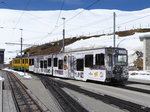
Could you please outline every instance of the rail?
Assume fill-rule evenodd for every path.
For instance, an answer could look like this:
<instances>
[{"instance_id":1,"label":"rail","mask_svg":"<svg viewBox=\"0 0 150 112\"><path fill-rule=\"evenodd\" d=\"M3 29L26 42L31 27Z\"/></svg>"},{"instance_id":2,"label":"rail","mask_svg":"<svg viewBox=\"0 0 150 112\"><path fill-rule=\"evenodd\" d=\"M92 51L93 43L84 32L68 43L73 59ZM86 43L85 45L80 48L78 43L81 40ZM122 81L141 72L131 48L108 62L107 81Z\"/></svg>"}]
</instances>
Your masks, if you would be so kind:
<instances>
[{"instance_id":1,"label":"rail","mask_svg":"<svg viewBox=\"0 0 150 112\"><path fill-rule=\"evenodd\" d=\"M58 102L61 110L64 112L88 112L88 110L86 109L80 104L70 96L64 91L63 92L62 86L59 85L54 82L54 81L44 77L40 76L40 78L44 85L52 94Z\"/></svg>"},{"instance_id":2,"label":"rail","mask_svg":"<svg viewBox=\"0 0 150 112\"><path fill-rule=\"evenodd\" d=\"M38 112L42 112L42 109L41 108L36 102L28 93L26 90L27 90L26 86L22 84L22 82L13 74L9 72L7 72L8 82L9 80L10 88L11 88L13 97L17 111L18 112L36 112L34 111Z\"/></svg>"},{"instance_id":3,"label":"rail","mask_svg":"<svg viewBox=\"0 0 150 112\"><path fill-rule=\"evenodd\" d=\"M66 87L67 88L75 91L81 93L90 97L92 97L103 102L107 104L112 104L118 107L118 108L127 110L131 112L150 112L150 108L148 107L146 107L142 105L138 104L128 101L121 99L111 96L103 94L97 93L96 93L83 89L78 86L68 83L58 80L60 81L58 81L54 79L53 78L53 83L54 83L62 87ZM52 80L51 78L50 80Z\"/></svg>"}]
</instances>

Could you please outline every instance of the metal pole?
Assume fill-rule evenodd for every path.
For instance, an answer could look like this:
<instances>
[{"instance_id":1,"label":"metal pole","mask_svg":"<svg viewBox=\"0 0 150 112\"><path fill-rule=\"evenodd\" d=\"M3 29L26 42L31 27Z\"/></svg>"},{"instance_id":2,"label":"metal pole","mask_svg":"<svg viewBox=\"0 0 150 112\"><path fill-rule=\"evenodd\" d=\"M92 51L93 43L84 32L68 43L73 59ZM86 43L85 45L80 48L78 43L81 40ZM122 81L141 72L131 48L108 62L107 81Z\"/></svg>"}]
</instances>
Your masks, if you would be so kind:
<instances>
[{"instance_id":1,"label":"metal pole","mask_svg":"<svg viewBox=\"0 0 150 112\"><path fill-rule=\"evenodd\" d=\"M22 39L23 41L22 37L22 33L23 29L19 29L21 30L21 58L22 56Z\"/></svg>"},{"instance_id":2,"label":"metal pole","mask_svg":"<svg viewBox=\"0 0 150 112\"><path fill-rule=\"evenodd\" d=\"M22 57L22 43L23 43L22 39L23 41L22 37L22 33L23 29L20 29L21 33L21 61L20 59L21 67L20 69L22 70L23 69L22 62L23 62Z\"/></svg>"},{"instance_id":3,"label":"metal pole","mask_svg":"<svg viewBox=\"0 0 150 112\"><path fill-rule=\"evenodd\" d=\"M67 18L62 18L63 20L63 41L62 45L63 43L62 48L63 48L63 52L65 52L65 19Z\"/></svg>"},{"instance_id":4,"label":"metal pole","mask_svg":"<svg viewBox=\"0 0 150 112\"><path fill-rule=\"evenodd\" d=\"M114 11L113 16L113 23L114 29L113 34L114 42L113 43L115 48L115 43L116 45L115 40L115 34L116 30L115 29L116 25L115 27L116 21L115 19L116 15Z\"/></svg>"}]
</instances>

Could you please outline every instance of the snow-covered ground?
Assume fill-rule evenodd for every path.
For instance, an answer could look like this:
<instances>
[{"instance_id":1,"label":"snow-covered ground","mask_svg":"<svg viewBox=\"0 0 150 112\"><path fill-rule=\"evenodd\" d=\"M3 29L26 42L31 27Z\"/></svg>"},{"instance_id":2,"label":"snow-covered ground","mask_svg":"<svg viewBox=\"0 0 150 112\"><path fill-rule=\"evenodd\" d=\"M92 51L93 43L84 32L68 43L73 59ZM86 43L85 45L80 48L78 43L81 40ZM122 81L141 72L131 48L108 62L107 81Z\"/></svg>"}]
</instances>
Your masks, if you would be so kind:
<instances>
[{"instance_id":1,"label":"snow-covered ground","mask_svg":"<svg viewBox=\"0 0 150 112\"><path fill-rule=\"evenodd\" d=\"M62 35L63 21L61 18L64 17L66 18L65 26L66 32L66 38L70 38L83 35L87 35L104 34L112 33L113 29L113 12L116 12L116 30L119 31L128 30L136 28L149 28L150 26L150 21L149 23L150 15L149 17L150 8L146 9L137 11L124 11L114 10L98 9L88 10L80 9L74 10L62 11L59 19L58 17L60 12L59 10L53 11L23 11L3 9L0 9L0 32L1 36L0 43L0 48L4 48L6 49L5 54L5 62L7 63L14 57L19 53L20 47L19 45L11 45L4 44L7 42L20 43L21 34L21 30L19 29L23 29L22 35L23 39L23 43L30 44L41 44L54 41L61 39L62 39ZM136 49L142 49L142 42L139 41L139 35L144 35L142 34L134 34L136 35L126 37L124 38L117 37L117 42L118 46L127 48L129 51L129 55L131 54L132 55ZM89 47L98 46L111 46L113 45L112 40L112 36L105 36L103 37L90 39L91 42L94 42L94 45ZM88 46L82 43L86 41L81 40L80 45L78 43L78 46L83 46L81 47ZM67 46L67 48L72 49L74 46ZM23 49L27 48L29 46L23 46ZM129 44L126 43L131 43Z\"/></svg>"},{"instance_id":2,"label":"snow-covered ground","mask_svg":"<svg viewBox=\"0 0 150 112\"><path fill-rule=\"evenodd\" d=\"M146 80L150 80L150 71L129 71L129 79L133 79Z\"/></svg>"},{"instance_id":3,"label":"snow-covered ground","mask_svg":"<svg viewBox=\"0 0 150 112\"><path fill-rule=\"evenodd\" d=\"M26 72L15 71L11 69L5 68L4 70L13 72L17 74L18 75L23 76L23 77L28 79L32 78L30 74Z\"/></svg>"},{"instance_id":4,"label":"snow-covered ground","mask_svg":"<svg viewBox=\"0 0 150 112\"><path fill-rule=\"evenodd\" d=\"M1 81L6 80L0 76L0 81L3 80Z\"/></svg>"}]
</instances>

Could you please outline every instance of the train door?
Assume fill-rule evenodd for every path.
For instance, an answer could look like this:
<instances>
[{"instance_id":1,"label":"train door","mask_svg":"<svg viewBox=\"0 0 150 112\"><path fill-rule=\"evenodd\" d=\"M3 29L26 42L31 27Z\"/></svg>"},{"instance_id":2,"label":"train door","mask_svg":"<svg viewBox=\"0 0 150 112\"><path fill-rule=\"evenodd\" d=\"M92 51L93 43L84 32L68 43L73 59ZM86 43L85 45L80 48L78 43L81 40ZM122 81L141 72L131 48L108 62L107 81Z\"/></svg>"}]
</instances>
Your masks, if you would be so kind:
<instances>
[{"instance_id":1,"label":"train door","mask_svg":"<svg viewBox=\"0 0 150 112\"><path fill-rule=\"evenodd\" d=\"M64 56L64 74L66 74L66 77L69 78L74 79L75 69L75 57L70 54L68 54Z\"/></svg>"},{"instance_id":2,"label":"train door","mask_svg":"<svg viewBox=\"0 0 150 112\"><path fill-rule=\"evenodd\" d=\"M63 64L64 66L64 54L61 53L61 54L54 55L53 60L53 75L58 77L62 77L66 78L66 73L65 75L63 70L64 68Z\"/></svg>"},{"instance_id":3,"label":"train door","mask_svg":"<svg viewBox=\"0 0 150 112\"><path fill-rule=\"evenodd\" d=\"M69 69L70 67L69 71L70 69L69 73L70 72L72 77L77 80L84 80L84 58L82 57L84 57L83 53L73 53L72 57L70 57L70 66Z\"/></svg>"},{"instance_id":4,"label":"train door","mask_svg":"<svg viewBox=\"0 0 150 112\"><path fill-rule=\"evenodd\" d=\"M40 60L40 64L39 73L43 73L44 71L43 72L44 66L44 60Z\"/></svg>"},{"instance_id":5,"label":"train door","mask_svg":"<svg viewBox=\"0 0 150 112\"><path fill-rule=\"evenodd\" d=\"M39 56L36 56L34 59L34 73L39 73L40 64L40 60Z\"/></svg>"},{"instance_id":6,"label":"train door","mask_svg":"<svg viewBox=\"0 0 150 112\"><path fill-rule=\"evenodd\" d=\"M47 74L47 60L45 58L43 61L44 66L43 64L43 74Z\"/></svg>"},{"instance_id":7,"label":"train door","mask_svg":"<svg viewBox=\"0 0 150 112\"><path fill-rule=\"evenodd\" d=\"M53 66L53 76L56 76L58 68L58 59L57 55L53 55L53 64L52 62Z\"/></svg>"},{"instance_id":8,"label":"train door","mask_svg":"<svg viewBox=\"0 0 150 112\"><path fill-rule=\"evenodd\" d=\"M43 56L39 56L37 62L38 60L39 65L38 66L38 73L44 74L44 57Z\"/></svg>"},{"instance_id":9,"label":"train door","mask_svg":"<svg viewBox=\"0 0 150 112\"><path fill-rule=\"evenodd\" d=\"M34 58L32 57L33 58L29 58L29 71L32 72L34 71Z\"/></svg>"},{"instance_id":10,"label":"train door","mask_svg":"<svg viewBox=\"0 0 150 112\"><path fill-rule=\"evenodd\" d=\"M64 55L63 64L63 74L66 75L67 78L71 78L70 74L68 72L68 62L69 60L68 55Z\"/></svg>"},{"instance_id":11,"label":"train door","mask_svg":"<svg viewBox=\"0 0 150 112\"><path fill-rule=\"evenodd\" d=\"M48 75L52 75L52 55L48 56L47 57L47 73Z\"/></svg>"}]
</instances>

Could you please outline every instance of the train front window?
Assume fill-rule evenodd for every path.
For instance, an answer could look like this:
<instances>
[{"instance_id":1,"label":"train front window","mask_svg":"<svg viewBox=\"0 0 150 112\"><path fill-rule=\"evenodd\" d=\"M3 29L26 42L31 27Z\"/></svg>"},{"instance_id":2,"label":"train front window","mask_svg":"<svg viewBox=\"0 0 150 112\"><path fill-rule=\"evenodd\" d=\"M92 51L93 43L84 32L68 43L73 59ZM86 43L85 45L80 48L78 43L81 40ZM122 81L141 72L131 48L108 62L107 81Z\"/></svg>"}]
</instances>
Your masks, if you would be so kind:
<instances>
[{"instance_id":1,"label":"train front window","mask_svg":"<svg viewBox=\"0 0 150 112\"><path fill-rule=\"evenodd\" d=\"M127 65L127 55L115 55L115 64L118 65Z\"/></svg>"}]
</instances>

